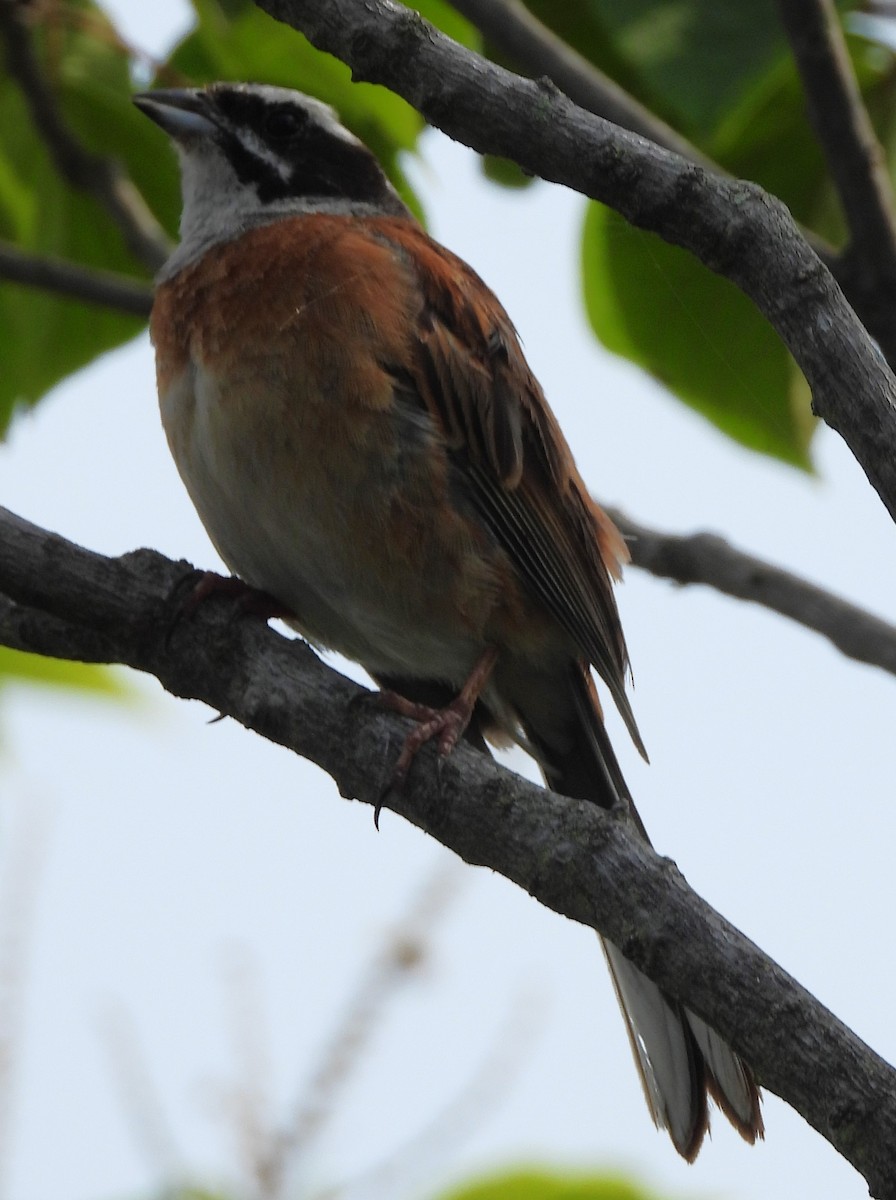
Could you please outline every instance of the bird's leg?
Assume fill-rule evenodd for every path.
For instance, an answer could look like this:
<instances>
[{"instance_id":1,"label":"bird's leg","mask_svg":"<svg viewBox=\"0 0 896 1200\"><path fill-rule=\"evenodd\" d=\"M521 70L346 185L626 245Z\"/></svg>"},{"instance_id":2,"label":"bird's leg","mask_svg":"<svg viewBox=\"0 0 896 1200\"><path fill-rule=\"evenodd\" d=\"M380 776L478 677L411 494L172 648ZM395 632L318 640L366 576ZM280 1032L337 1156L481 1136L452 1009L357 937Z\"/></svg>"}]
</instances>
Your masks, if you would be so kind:
<instances>
[{"instance_id":1,"label":"bird's leg","mask_svg":"<svg viewBox=\"0 0 896 1200\"><path fill-rule=\"evenodd\" d=\"M499 654L493 646L482 652L457 696L448 704L441 708L434 708L411 701L393 691L384 691L379 694L380 702L389 709L418 722L418 727L407 736L393 774L391 785L400 787L419 749L427 742L437 737L438 754L445 756L451 752L468 727L477 701L490 677Z\"/></svg>"}]
</instances>

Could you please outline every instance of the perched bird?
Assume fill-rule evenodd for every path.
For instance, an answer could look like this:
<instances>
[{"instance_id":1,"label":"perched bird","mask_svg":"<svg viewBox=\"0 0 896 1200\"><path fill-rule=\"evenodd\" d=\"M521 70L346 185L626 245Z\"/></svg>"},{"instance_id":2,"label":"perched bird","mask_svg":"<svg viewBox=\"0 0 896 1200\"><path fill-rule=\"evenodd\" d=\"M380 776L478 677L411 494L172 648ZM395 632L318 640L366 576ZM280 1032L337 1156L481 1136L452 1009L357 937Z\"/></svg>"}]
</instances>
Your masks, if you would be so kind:
<instances>
[{"instance_id":1,"label":"perched bird","mask_svg":"<svg viewBox=\"0 0 896 1200\"><path fill-rule=\"evenodd\" d=\"M180 158L183 194L181 241L159 277L151 324L163 424L179 473L220 556L243 581L277 598L307 640L357 660L421 722L397 768L405 771L418 745L432 736L446 753L467 727L490 738L516 739L534 754L551 789L604 806L633 806L602 720L590 668L603 680L639 749L641 744L624 686L629 661L611 585L628 553L620 534L591 498L502 305L468 265L432 240L410 214L372 153L318 100L273 86L218 84L202 89L155 91L136 97L137 106L172 137ZM652 1117L688 1161L696 1156L707 1128L708 1094L750 1143L763 1133L758 1090L748 1067L706 1023L667 996L607 941L603 945Z\"/></svg>"}]
</instances>

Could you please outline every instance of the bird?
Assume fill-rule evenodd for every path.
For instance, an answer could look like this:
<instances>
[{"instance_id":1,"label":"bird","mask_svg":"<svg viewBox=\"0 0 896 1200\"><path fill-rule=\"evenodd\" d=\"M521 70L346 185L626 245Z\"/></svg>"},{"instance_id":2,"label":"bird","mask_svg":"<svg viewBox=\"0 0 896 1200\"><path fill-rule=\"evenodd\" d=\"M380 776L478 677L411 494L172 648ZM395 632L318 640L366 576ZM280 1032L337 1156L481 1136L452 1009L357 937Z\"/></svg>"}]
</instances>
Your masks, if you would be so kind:
<instances>
[{"instance_id":1,"label":"bird","mask_svg":"<svg viewBox=\"0 0 896 1200\"><path fill-rule=\"evenodd\" d=\"M377 159L325 103L297 91L261 84L218 82L205 87L155 90L134 96L139 109L169 135L179 158L182 190L181 239L157 278L151 321L162 423L179 473L216 550L235 577L281 604L293 627L314 646L339 652L363 666L395 707L419 721L398 759L396 778L409 769L419 745L433 738L444 755L465 735L477 746L515 741L532 754L551 790L610 809L624 807L647 839L608 736L594 678L600 678L640 752L644 750L626 690L630 662L612 586L629 556L624 539L591 496L502 304L468 264L432 239L406 206ZM659 988L606 939L601 939L650 1114L685 1159L693 1162L708 1129L710 1098L749 1143L764 1135L758 1086L750 1067L710 1026Z\"/></svg>"}]
</instances>

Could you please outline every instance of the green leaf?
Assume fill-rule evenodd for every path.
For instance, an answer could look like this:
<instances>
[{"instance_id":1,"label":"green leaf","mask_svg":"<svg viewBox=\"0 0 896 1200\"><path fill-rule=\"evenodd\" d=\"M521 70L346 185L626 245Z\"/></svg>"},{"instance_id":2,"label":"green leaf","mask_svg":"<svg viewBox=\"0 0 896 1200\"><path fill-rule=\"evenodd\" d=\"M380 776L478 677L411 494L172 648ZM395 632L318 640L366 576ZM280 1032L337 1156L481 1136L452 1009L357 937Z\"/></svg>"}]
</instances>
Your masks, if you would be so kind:
<instances>
[{"instance_id":1,"label":"green leaf","mask_svg":"<svg viewBox=\"0 0 896 1200\"><path fill-rule=\"evenodd\" d=\"M102 666L68 661L31 654L0 646L0 688L15 683L68 689L120 699L131 694L121 674Z\"/></svg>"},{"instance_id":2,"label":"green leaf","mask_svg":"<svg viewBox=\"0 0 896 1200\"><path fill-rule=\"evenodd\" d=\"M655 1200L650 1194L623 1178L615 1175L558 1174L533 1170L500 1175L445 1194L438 1200Z\"/></svg>"},{"instance_id":3,"label":"green leaf","mask_svg":"<svg viewBox=\"0 0 896 1200\"><path fill-rule=\"evenodd\" d=\"M587 314L600 340L609 349L636 362L724 432L746 446L808 469L808 447L814 425L803 378L775 332L754 306L734 285L705 269L692 256L653 235L632 229L617 214L598 204L588 206L583 236L583 278Z\"/></svg>"},{"instance_id":4,"label":"green leaf","mask_svg":"<svg viewBox=\"0 0 896 1200\"><path fill-rule=\"evenodd\" d=\"M692 140L708 136L728 110L757 77L788 52L774 0L753 0L748 4L721 4L716 0L572 0L560 5L551 0L529 0L528 7L546 24L596 66Z\"/></svg>"},{"instance_id":5,"label":"green leaf","mask_svg":"<svg viewBox=\"0 0 896 1200\"><path fill-rule=\"evenodd\" d=\"M819 144L808 121L803 87L793 61L789 57L762 74L724 115L706 149L730 174L753 180L784 201L799 222L835 245L845 240L843 219ZM850 38L848 42L863 96L883 145L891 144L896 134L896 97L893 90L892 59L882 57L862 39ZM890 158L892 176L896 181L896 161Z\"/></svg>"},{"instance_id":6,"label":"green leaf","mask_svg":"<svg viewBox=\"0 0 896 1200\"><path fill-rule=\"evenodd\" d=\"M486 177L492 181L506 187L517 189L524 189L534 182L534 177L526 173L513 161L502 157L489 155L482 158L482 170Z\"/></svg>"},{"instance_id":7,"label":"green leaf","mask_svg":"<svg viewBox=\"0 0 896 1200\"><path fill-rule=\"evenodd\" d=\"M0 76L0 235L24 250L148 278L148 272L127 251L121 237L97 202L70 188L59 176L31 120L24 98L8 76ZM106 18L87 0L75 0L61 8L58 28L49 14L36 41L44 72L58 98L61 112L93 151L126 159L135 167L143 163L142 181L151 193L154 187L146 162L155 143L130 103L131 86L127 61ZM137 333L144 324L138 319L3 282L0 295L0 437L17 405L31 405L61 379Z\"/></svg>"}]
</instances>

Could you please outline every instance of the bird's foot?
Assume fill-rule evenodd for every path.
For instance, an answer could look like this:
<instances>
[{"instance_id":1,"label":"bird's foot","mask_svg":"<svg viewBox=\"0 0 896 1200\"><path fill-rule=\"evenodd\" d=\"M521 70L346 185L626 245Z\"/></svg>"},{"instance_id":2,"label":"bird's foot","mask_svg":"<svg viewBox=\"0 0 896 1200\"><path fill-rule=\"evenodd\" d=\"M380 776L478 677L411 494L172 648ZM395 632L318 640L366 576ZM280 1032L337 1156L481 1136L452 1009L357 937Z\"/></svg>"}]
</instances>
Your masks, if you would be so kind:
<instances>
[{"instance_id":1,"label":"bird's foot","mask_svg":"<svg viewBox=\"0 0 896 1200\"><path fill-rule=\"evenodd\" d=\"M254 587L235 576L224 576L212 571L202 570L193 573L180 583L177 590L182 592L181 597L176 600L168 632L168 641L181 620L190 619L209 600L215 597L222 597L234 601L233 617L252 616L265 621L276 618L290 619L295 616L288 608L270 594Z\"/></svg>"},{"instance_id":2,"label":"bird's foot","mask_svg":"<svg viewBox=\"0 0 896 1200\"><path fill-rule=\"evenodd\" d=\"M394 769L391 785L401 787L418 751L428 742L435 739L440 756L446 756L454 749L469 724L477 697L466 695L463 691L448 704L440 709L410 701L394 691L379 692L379 702L387 709L417 722L417 727L408 734Z\"/></svg>"},{"instance_id":3,"label":"bird's foot","mask_svg":"<svg viewBox=\"0 0 896 1200\"><path fill-rule=\"evenodd\" d=\"M418 727L407 735L389 781L375 809L375 823L377 827L383 799L392 790L400 791L417 754L427 742L435 740L439 756L447 756L453 750L469 725L477 702L492 673L498 654L496 649L489 647L481 654L457 696L445 706L437 708L412 701L392 690L383 690L377 694L377 700L384 707L418 723Z\"/></svg>"}]
</instances>

